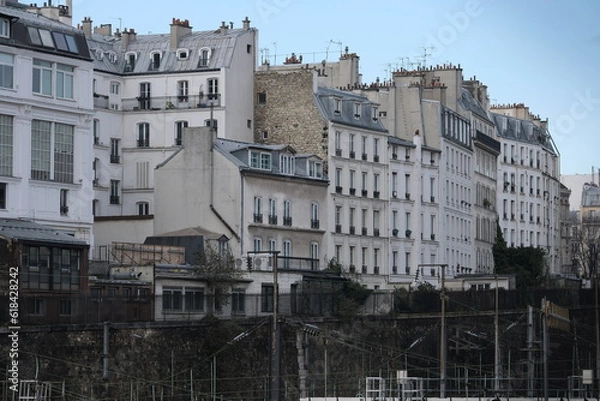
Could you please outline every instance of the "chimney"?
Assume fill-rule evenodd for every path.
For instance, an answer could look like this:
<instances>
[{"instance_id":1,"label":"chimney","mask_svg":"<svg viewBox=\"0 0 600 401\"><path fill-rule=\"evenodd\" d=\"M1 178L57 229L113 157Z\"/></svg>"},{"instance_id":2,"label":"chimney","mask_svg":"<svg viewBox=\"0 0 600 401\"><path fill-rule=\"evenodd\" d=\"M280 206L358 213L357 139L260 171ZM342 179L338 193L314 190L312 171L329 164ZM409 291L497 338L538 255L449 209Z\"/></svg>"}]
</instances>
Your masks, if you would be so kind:
<instances>
[{"instance_id":1,"label":"chimney","mask_svg":"<svg viewBox=\"0 0 600 401\"><path fill-rule=\"evenodd\" d=\"M173 18L170 27L170 50L176 50L179 46L179 42L182 37L192 33L192 28L189 24L189 20L182 20Z\"/></svg>"},{"instance_id":2,"label":"chimney","mask_svg":"<svg viewBox=\"0 0 600 401\"><path fill-rule=\"evenodd\" d=\"M85 37L89 38L91 36L92 32L92 21L90 17L84 17L84 18L82 22L82 29L84 33Z\"/></svg>"},{"instance_id":3,"label":"chimney","mask_svg":"<svg viewBox=\"0 0 600 401\"><path fill-rule=\"evenodd\" d=\"M126 50L128 45L130 42L134 42L136 38L136 34L134 29L127 30L127 28L124 28L122 32L121 39L121 49Z\"/></svg>"},{"instance_id":4,"label":"chimney","mask_svg":"<svg viewBox=\"0 0 600 401\"><path fill-rule=\"evenodd\" d=\"M245 30L249 30L250 28L250 21L248 17L246 16L244 20L242 21L243 25L243 29Z\"/></svg>"},{"instance_id":5,"label":"chimney","mask_svg":"<svg viewBox=\"0 0 600 401\"><path fill-rule=\"evenodd\" d=\"M226 34L228 30L228 25L224 22L226 21L222 21L222 23L220 27L221 34L225 35Z\"/></svg>"},{"instance_id":6,"label":"chimney","mask_svg":"<svg viewBox=\"0 0 600 401\"><path fill-rule=\"evenodd\" d=\"M112 36L112 25L110 24L101 24L100 27L94 27L94 34L98 34L104 36Z\"/></svg>"}]
</instances>

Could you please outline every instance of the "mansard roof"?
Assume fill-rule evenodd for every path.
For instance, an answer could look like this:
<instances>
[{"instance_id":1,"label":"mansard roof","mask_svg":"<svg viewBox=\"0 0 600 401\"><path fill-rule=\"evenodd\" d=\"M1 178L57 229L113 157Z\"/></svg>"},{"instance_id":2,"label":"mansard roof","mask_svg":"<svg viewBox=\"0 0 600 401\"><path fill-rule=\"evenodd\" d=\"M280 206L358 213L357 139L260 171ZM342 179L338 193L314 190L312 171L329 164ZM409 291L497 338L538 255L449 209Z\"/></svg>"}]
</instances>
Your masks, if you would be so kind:
<instances>
[{"instance_id":1,"label":"mansard roof","mask_svg":"<svg viewBox=\"0 0 600 401\"><path fill-rule=\"evenodd\" d=\"M490 113L491 116L496 126L498 135L501 138L543 146L542 147L553 154L558 155L554 142L548 130L535 124L533 121L520 119L496 113Z\"/></svg>"},{"instance_id":2,"label":"mansard roof","mask_svg":"<svg viewBox=\"0 0 600 401\"><path fill-rule=\"evenodd\" d=\"M493 124L492 120L490 119L486 110L482 106L471 94L466 88L462 88L462 95L459 101L463 108L472 112L480 118L492 124Z\"/></svg>"},{"instance_id":3,"label":"mansard roof","mask_svg":"<svg viewBox=\"0 0 600 401\"><path fill-rule=\"evenodd\" d=\"M379 118L374 119L372 113L372 107L378 107L378 104L371 101L366 97L351 92L323 87L319 87L315 96L315 100L320 111L325 119L335 123L346 125L348 126L386 133L388 132ZM354 110L354 106L357 102L361 107L360 117L356 118ZM336 104L335 99L341 100L341 110L336 110Z\"/></svg>"},{"instance_id":4,"label":"mansard roof","mask_svg":"<svg viewBox=\"0 0 600 401\"><path fill-rule=\"evenodd\" d=\"M583 186L581 201L581 206L586 207L600 207L600 189L597 185L593 184L587 184Z\"/></svg>"},{"instance_id":5,"label":"mansard roof","mask_svg":"<svg viewBox=\"0 0 600 401\"><path fill-rule=\"evenodd\" d=\"M83 32L71 26L62 23L39 14L26 11L23 7L18 6L13 3L7 3L7 6L0 6L0 17L9 19L11 23L11 38L0 37L0 45L5 45L13 47L24 48L44 53L58 55L66 57L90 60L89 50ZM50 34L40 39L39 34L40 30ZM31 37L34 32L38 32L37 37ZM65 35L69 37L65 40Z\"/></svg>"},{"instance_id":6,"label":"mansard roof","mask_svg":"<svg viewBox=\"0 0 600 401\"><path fill-rule=\"evenodd\" d=\"M91 55L94 61L94 66L97 70L117 74L152 74L199 71L209 71L229 67L233 61L233 54L237 40L242 36L254 32L254 28L245 29L228 29L226 33L216 30L192 32L180 38L177 49L170 49L170 43L171 37L169 33L163 34L147 34L123 33L119 35L105 36L98 34L92 34L88 41ZM160 67L155 71L149 71L152 55L157 52L161 54ZM199 66L200 52L204 49L210 50L210 58L207 66ZM136 59L135 66L132 71L124 72L127 61L127 54L135 54ZM180 60L177 53L178 48L188 50L188 57ZM122 47L123 35L134 35L134 40L128 40L125 50ZM115 58L111 59L111 53Z\"/></svg>"}]
</instances>

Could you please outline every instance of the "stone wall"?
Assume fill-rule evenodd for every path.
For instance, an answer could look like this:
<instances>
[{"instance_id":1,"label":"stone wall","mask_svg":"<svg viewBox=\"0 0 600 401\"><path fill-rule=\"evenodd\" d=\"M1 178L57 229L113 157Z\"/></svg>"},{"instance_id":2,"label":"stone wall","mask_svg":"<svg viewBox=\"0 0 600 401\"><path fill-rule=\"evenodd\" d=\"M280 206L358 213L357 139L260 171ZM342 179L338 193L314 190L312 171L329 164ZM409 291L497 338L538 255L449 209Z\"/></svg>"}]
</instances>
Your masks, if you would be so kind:
<instances>
[{"instance_id":1,"label":"stone wall","mask_svg":"<svg viewBox=\"0 0 600 401\"><path fill-rule=\"evenodd\" d=\"M315 154L326 160L327 156L328 130L328 123L317 108L313 93L314 71L310 70L297 70L290 72L259 72L255 74L256 105L255 110L255 142L269 144L289 144L299 153ZM264 95L264 103L260 101Z\"/></svg>"}]
</instances>

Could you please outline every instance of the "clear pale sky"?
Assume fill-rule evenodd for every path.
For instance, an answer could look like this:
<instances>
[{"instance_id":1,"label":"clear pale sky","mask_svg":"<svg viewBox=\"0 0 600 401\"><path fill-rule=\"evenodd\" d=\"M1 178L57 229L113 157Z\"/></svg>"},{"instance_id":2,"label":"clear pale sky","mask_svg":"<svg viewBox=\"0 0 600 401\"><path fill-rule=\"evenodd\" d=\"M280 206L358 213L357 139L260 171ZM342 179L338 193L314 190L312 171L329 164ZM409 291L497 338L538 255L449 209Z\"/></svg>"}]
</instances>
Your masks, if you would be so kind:
<instances>
[{"instance_id":1,"label":"clear pale sky","mask_svg":"<svg viewBox=\"0 0 600 401\"><path fill-rule=\"evenodd\" d=\"M241 20L248 15L252 26L258 28L261 59L269 54L271 63L280 63L293 52L303 55L305 61L335 60L345 46L359 55L364 84L390 77L390 70L422 60L425 52L427 65L449 63L460 64L465 78L475 76L486 85L493 103L525 103L532 112L549 121L550 131L561 155L561 174L589 173L594 166L597 172L600 164L600 0L435 0L410 1L398 0L323 0L229 0L205 2L194 0L159 1L155 0L73 0L73 20L76 25L86 16L92 17L94 26L109 22L115 28L133 28L139 33L168 33L172 18L188 19L194 30L218 29L222 21L233 22L235 27L241 27Z\"/></svg>"}]
</instances>

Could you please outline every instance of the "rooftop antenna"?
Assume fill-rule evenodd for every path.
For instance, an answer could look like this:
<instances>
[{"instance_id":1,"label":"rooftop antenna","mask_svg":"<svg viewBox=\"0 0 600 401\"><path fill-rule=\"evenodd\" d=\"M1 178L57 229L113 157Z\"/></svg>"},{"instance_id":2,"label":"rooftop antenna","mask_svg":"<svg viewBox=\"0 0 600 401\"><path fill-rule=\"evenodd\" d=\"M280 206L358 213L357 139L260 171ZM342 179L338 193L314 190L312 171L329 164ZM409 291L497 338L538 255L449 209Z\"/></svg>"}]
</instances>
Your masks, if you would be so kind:
<instances>
[{"instance_id":1,"label":"rooftop antenna","mask_svg":"<svg viewBox=\"0 0 600 401\"><path fill-rule=\"evenodd\" d=\"M276 65L277 48L277 44L276 42L272 42L272 43L274 47L274 63L272 64Z\"/></svg>"},{"instance_id":2,"label":"rooftop antenna","mask_svg":"<svg viewBox=\"0 0 600 401\"><path fill-rule=\"evenodd\" d=\"M260 53L261 61L262 65L268 65L269 63L270 56L269 53L269 49L267 48L262 48L260 49Z\"/></svg>"},{"instance_id":3,"label":"rooftop antenna","mask_svg":"<svg viewBox=\"0 0 600 401\"><path fill-rule=\"evenodd\" d=\"M328 59L328 55L329 49L331 45L331 44L335 44L339 45L340 49L340 57L342 54L342 42L340 41L336 41L330 40L328 43L326 50L326 55L325 59L327 60Z\"/></svg>"},{"instance_id":4,"label":"rooftop antenna","mask_svg":"<svg viewBox=\"0 0 600 401\"><path fill-rule=\"evenodd\" d=\"M118 20L119 22L119 31L122 31L122 18L118 17L109 17L109 18Z\"/></svg>"},{"instance_id":5,"label":"rooftop antenna","mask_svg":"<svg viewBox=\"0 0 600 401\"><path fill-rule=\"evenodd\" d=\"M423 56L422 54L423 66L426 67L427 67L427 57L432 55L433 54L427 51L436 49L432 46L429 47L423 47Z\"/></svg>"}]
</instances>

